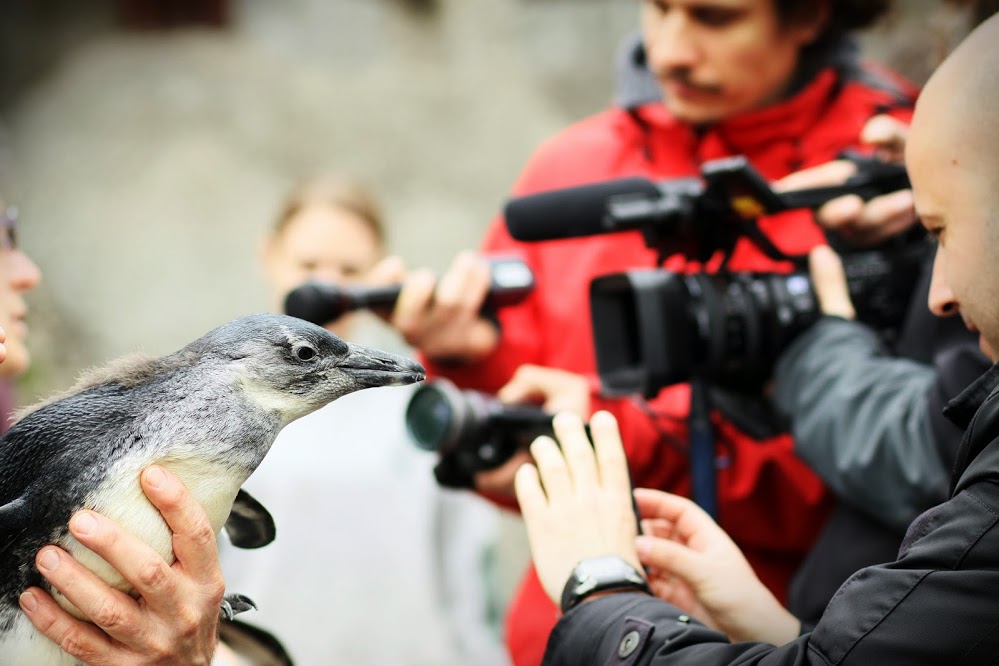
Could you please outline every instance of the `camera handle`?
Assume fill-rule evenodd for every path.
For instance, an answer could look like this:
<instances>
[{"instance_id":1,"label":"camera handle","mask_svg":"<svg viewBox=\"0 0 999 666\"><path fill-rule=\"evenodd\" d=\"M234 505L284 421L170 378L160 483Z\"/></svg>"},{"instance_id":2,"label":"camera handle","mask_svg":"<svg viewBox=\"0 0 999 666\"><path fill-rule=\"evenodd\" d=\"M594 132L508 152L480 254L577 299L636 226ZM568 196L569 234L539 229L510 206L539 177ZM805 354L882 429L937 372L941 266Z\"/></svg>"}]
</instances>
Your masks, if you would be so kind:
<instances>
[{"instance_id":1,"label":"camera handle","mask_svg":"<svg viewBox=\"0 0 999 666\"><path fill-rule=\"evenodd\" d=\"M758 225L758 217L785 211L807 209L816 210L832 199L849 194L857 195L865 201L875 197L911 187L905 167L900 164L890 163L852 151L844 151L838 157L856 164L856 173L840 185L781 192L776 192L744 156L722 158L705 163L700 171L705 184L696 212L702 216L712 212L721 219L728 219L728 232L722 237L729 242L719 247L724 252L722 266L727 266L736 237L746 237L771 259L792 261L799 265L807 265L807 255L789 255L777 247Z\"/></svg>"},{"instance_id":2,"label":"camera handle","mask_svg":"<svg viewBox=\"0 0 999 666\"><path fill-rule=\"evenodd\" d=\"M692 499L717 522L718 518L718 506L714 432L710 417L711 403L707 383L703 377L696 376L691 379L691 403L689 415L689 462L692 484Z\"/></svg>"}]
</instances>

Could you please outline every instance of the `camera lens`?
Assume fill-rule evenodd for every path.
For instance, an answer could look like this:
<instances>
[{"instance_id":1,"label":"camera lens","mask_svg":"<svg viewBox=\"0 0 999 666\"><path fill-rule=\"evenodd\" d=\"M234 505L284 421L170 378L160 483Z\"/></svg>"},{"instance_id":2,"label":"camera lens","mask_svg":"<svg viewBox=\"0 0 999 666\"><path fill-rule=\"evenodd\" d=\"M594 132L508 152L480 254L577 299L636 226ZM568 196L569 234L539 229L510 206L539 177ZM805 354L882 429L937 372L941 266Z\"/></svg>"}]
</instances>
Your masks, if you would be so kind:
<instances>
[{"instance_id":1,"label":"camera lens","mask_svg":"<svg viewBox=\"0 0 999 666\"><path fill-rule=\"evenodd\" d=\"M407 428L414 441L420 448L430 451L440 451L453 436L454 425L456 421L456 414L450 398L441 384L427 383L419 387L414 393L408 405L405 418Z\"/></svg>"}]
</instances>

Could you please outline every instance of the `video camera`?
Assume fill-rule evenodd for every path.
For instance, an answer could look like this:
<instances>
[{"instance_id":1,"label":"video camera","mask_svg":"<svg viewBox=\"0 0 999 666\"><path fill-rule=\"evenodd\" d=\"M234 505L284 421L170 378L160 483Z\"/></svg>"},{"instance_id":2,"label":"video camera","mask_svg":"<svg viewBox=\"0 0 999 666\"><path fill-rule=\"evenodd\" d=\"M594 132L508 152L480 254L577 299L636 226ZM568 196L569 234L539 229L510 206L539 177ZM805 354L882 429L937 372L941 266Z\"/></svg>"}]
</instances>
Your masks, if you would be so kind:
<instances>
[{"instance_id":1,"label":"video camera","mask_svg":"<svg viewBox=\"0 0 999 666\"><path fill-rule=\"evenodd\" d=\"M439 453L439 461L434 470L438 483L443 486L464 488L471 487L476 473L497 467L507 461L519 449L526 449L537 436L552 433L552 415L533 405L507 405L490 394L469 390L460 390L447 379L433 379L422 383L414 392L408 404L405 415L405 424L410 435L419 448Z\"/></svg>"},{"instance_id":2,"label":"video camera","mask_svg":"<svg viewBox=\"0 0 999 666\"><path fill-rule=\"evenodd\" d=\"M593 235L633 229L641 231L648 246L659 250L660 260L678 251L703 261L723 252L720 272L681 275L658 269L639 270L598 277L591 282L590 293L598 372L607 394L641 393L650 398L665 386L698 377L734 390L756 390L769 375L774 359L792 338L821 316L806 268L807 255L787 255L757 226L758 217L800 208L815 208L840 195L855 194L865 199L910 187L904 167L854 155L847 156L857 164L857 173L840 186L777 193L743 157L726 158L703 164L701 178L668 180L661 183L632 178L536 194L509 201L505 208L508 229L513 237L526 242ZM919 273L932 248L922 227L916 226L876 247L856 250L830 234L830 244L841 253L851 295L860 320L873 326L890 345L903 321ZM772 259L791 261L801 272L790 274L732 272L725 267L738 239L746 237Z\"/></svg>"}]
</instances>

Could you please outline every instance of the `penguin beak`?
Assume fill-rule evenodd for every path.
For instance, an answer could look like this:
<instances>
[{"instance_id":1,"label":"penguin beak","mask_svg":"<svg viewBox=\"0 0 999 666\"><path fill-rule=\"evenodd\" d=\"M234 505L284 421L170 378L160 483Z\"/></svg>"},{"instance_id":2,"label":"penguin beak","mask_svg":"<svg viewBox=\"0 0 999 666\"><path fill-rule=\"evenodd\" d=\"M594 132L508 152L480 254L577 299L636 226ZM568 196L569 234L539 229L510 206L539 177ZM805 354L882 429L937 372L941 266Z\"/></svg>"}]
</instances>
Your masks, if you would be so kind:
<instances>
[{"instance_id":1,"label":"penguin beak","mask_svg":"<svg viewBox=\"0 0 999 666\"><path fill-rule=\"evenodd\" d=\"M419 363L412 359L351 343L349 343L349 353L338 365L338 369L353 379L362 387L367 388L385 386L397 386L410 384L422 381L426 378L425 368Z\"/></svg>"}]
</instances>

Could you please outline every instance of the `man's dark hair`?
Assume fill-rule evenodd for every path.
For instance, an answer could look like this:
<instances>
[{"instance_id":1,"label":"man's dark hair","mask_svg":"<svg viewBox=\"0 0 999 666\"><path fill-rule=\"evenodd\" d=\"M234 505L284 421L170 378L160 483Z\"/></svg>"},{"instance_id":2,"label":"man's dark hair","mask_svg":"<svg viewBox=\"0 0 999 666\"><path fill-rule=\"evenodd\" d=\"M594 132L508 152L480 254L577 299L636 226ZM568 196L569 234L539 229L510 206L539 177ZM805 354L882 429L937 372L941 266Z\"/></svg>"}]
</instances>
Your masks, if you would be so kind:
<instances>
[{"instance_id":1,"label":"man's dark hair","mask_svg":"<svg viewBox=\"0 0 999 666\"><path fill-rule=\"evenodd\" d=\"M892 0L828 0L828 16L826 24L817 42L825 42L834 40L846 32L871 26L892 8ZM778 14L786 25L810 20L820 11L822 3L818 1L786 0L775 0L775 6Z\"/></svg>"}]
</instances>

